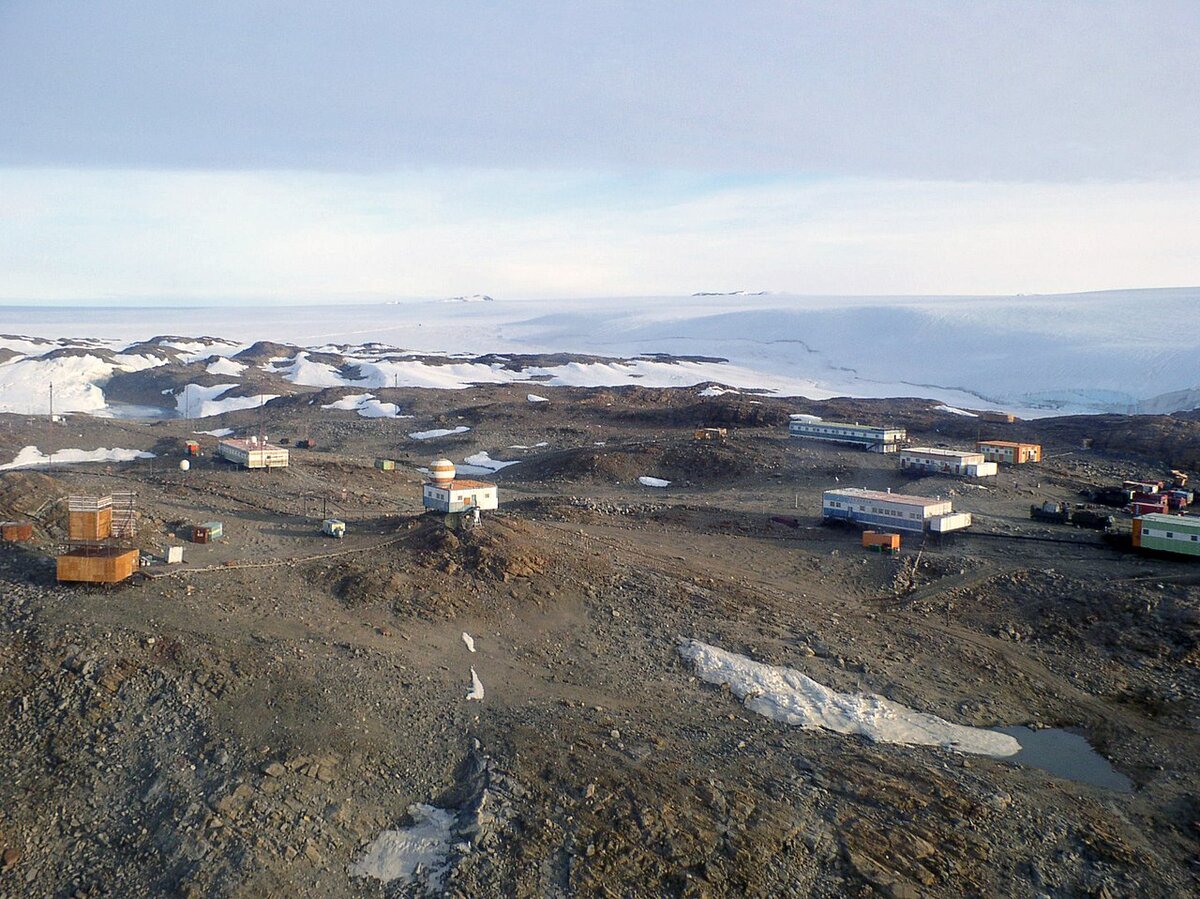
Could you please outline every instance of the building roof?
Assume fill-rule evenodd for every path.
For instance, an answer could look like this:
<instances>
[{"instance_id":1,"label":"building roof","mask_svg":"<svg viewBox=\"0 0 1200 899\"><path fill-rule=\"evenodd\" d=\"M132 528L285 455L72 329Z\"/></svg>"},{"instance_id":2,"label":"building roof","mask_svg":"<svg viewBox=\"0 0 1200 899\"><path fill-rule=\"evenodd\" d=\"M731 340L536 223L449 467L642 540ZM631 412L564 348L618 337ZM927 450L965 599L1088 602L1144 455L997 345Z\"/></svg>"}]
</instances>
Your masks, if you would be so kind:
<instances>
[{"instance_id":1,"label":"building roof","mask_svg":"<svg viewBox=\"0 0 1200 899\"><path fill-rule=\"evenodd\" d=\"M1159 525L1174 525L1185 529L1200 528L1200 516L1157 513L1148 513L1138 517L1144 523Z\"/></svg>"},{"instance_id":2,"label":"building roof","mask_svg":"<svg viewBox=\"0 0 1200 899\"><path fill-rule=\"evenodd\" d=\"M254 439L230 438L224 438L219 440L219 446L228 446L248 451L262 451L266 450L287 452L287 447L273 446L267 442L260 443Z\"/></svg>"},{"instance_id":3,"label":"building roof","mask_svg":"<svg viewBox=\"0 0 1200 899\"><path fill-rule=\"evenodd\" d=\"M981 457L981 453L975 450L961 450L927 447L910 447L901 451L904 454L912 455L916 454L960 459L964 459L968 457Z\"/></svg>"},{"instance_id":4,"label":"building roof","mask_svg":"<svg viewBox=\"0 0 1200 899\"><path fill-rule=\"evenodd\" d=\"M458 478L451 482L445 483L426 482L426 486L431 486L440 489L447 489L453 491L482 489L487 488L495 488L497 484L486 482Z\"/></svg>"},{"instance_id":5,"label":"building roof","mask_svg":"<svg viewBox=\"0 0 1200 899\"><path fill-rule=\"evenodd\" d=\"M888 492L854 487L847 488L833 488L825 490L826 494L839 494L863 499L893 502L908 505L918 505L925 506L947 502L947 500Z\"/></svg>"},{"instance_id":6,"label":"building roof","mask_svg":"<svg viewBox=\"0 0 1200 899\"><path fill-rule=\"evenodd\" d=\"M1018 442L1002 440L979 440L977 444L981 445L996 446L1017 448L1026 447L1037 447L1041 444L1026 442Z\"/></svg>"},{"instance_id":7,"label":"building roof","mask_svg":"<svg viewBox=\"0 0 1200 899\"><path fill-rule=\"evenodd\" d=\"M903 430L903 428L888 425L884 426L871 425L867 425L859 423L853 423L830 421L818 421L814 422L803 420L792 419L789 423L789 426L793 424L802 426L844 428L854 428L864 430L882 431Z\"/></svg>"}]
</instances>

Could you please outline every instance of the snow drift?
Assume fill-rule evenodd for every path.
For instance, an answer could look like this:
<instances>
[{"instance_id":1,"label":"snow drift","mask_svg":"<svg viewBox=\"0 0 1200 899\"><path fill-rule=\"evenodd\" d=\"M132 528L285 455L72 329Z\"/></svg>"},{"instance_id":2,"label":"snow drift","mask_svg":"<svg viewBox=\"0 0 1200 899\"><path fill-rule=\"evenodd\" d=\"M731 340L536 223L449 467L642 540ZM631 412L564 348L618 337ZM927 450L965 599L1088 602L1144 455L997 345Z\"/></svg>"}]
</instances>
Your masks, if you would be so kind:
<instances>
[{"instance_id":1,"label":"snow drift","mask_svg":"<svg viewBox=\"0 0 1200 899\"><path fill-rule=\"evenodd\" d=\"M709 683L728 686L748 709L776 721L809 729L819 728L843 734L857 734L877 742L941 747L967 753L1004 757L1017 753L1021 746L1015 738L998 732L955 724L932 714L922 713L875 695L836 692L794 669L769 665L691 639L682 643L678 651L683 658L692 663L698 677Z\"/></svg>"}]
</instances>

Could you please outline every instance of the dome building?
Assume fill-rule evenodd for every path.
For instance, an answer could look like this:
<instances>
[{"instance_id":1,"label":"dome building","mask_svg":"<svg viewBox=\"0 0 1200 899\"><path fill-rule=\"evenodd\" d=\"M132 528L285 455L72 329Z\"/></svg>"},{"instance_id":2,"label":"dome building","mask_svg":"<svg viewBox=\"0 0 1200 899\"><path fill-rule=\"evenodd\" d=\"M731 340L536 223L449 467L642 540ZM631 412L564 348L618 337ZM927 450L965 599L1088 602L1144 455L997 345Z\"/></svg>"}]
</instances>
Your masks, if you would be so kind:
<instances>
[{"instance_id":1,"label":"dome building","mask_svg":"<svg viewBox=\"0 0 1200 899\"><path fill-rule=\"evenodd\" d=\"M426 509L449 514L498 509L498 494L496 485L488 482L459 478L452 462L447 459L440 459L431 463L429 480L423 485L422 496L423 505Z\"/></svg>"}]
</instances>

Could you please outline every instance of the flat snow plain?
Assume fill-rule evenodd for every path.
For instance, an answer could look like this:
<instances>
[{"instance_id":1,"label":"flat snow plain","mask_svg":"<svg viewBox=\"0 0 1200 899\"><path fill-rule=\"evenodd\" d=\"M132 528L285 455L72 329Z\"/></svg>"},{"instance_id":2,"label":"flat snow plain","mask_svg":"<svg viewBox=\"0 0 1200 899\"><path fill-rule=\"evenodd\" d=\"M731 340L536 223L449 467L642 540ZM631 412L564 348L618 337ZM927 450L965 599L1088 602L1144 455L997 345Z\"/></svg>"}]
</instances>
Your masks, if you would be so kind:
<instances>
[{"instance_id":1,"label":"flat snow plain","mask_svg":"<svg viewBox=\"0 0 1200 899\"><path fill-rule=\"evenodd\" d=\"M362 391L391 385L460 388L475 382L508 383L538 378L539 397L554 386L680 386L716 384L820 399L835 396L924 396L957 408L1001 408L1027 416L1083 412L1164 413L1200 406L1200 332L1182 327L1200 303L1200 287L1053 295L932 297L725 296L510 300L474 303L419 301L372 305L202 308L0 307L0 345L0 411L39 411L49 379L56 381L56 409L107 414L102 386L114 371L152 367L166 360L121 350L160 333L219 336L229 342L211 346L176 338L169 346L193 359L227 358L257 339L272 340L340 356L358 368L355 378L299 352L274 364L272 371L300 385L357 387ZM470 360L471 354L578 353L633 361L570 362L516 370ZM209 371L234 378L238 363L209 362ZM205 413L233 408L216 395L203 398ZM652 354L697 357L684 363L656 359ZM443 355L447 364L429 364L417 355ZM366 406L363 415L383 412Z\"/></svg>"}]
</instances>

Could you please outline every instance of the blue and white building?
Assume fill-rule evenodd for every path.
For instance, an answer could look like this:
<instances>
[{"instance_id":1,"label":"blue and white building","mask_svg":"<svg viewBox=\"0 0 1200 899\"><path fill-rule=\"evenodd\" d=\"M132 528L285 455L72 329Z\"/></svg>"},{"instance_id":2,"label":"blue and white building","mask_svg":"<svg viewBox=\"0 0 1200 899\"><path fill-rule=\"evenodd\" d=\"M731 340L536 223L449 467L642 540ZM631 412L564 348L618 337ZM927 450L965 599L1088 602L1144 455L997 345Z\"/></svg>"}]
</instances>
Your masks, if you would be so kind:
<instances>
[{"instance_id":1,"label":"blue and white building","mask_svg":"<svg viewBox=\"0 0 1200 899\"><path fill-rule=\"evenodd\" d=\"M827 520L841 520L869 527L895 531L945 533L969 527L972 521L970 512L955 512L949 500L908 495L852 487L828 490L823 493L822 517Z\"/></svg>"},{"instance_id":2,"label":"blue and white building","mask_svg":"<svg viewBox=\"0 0 1200 899\"><path fill-rule=\"evenodd\" d=\"M857 446L868 451L884 453L896 452L906 439L905 428L879 427L838 422L812 421L805 419L794 419L789 422L789 437L803 439Z\"/></svg>"}]
</instances>

